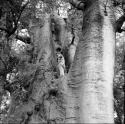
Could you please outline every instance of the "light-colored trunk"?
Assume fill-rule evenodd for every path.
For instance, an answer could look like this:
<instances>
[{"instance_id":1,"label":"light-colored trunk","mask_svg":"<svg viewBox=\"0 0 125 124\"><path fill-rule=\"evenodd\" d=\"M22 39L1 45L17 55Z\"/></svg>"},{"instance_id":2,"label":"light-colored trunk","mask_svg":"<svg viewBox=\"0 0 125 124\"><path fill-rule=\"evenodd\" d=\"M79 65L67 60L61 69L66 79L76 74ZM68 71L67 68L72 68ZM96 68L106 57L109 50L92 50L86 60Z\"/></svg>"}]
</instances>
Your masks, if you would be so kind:
<instances>
[{"instance_id":1,"label":"light-colored trunk","mask_svg":"<svg viewBox=\"0 0 125 124\"><path fill-rule=\"evenodd\" d=\"M76 45L75 44L71 44L69 47L68 54L69 59L68 57L69 61L68 59L69 62L69 65L71 65L74 59L75 54L76 50Z\"/></svg>"},{"instance_id":2,"label":"light-colored trunk","mask_svg":"<svg viewBox=\"0 0 125 124\"><path fill-rule=\"evenodd\" d=\"M48 120L45 120L46 115L45 113L43 118L40 118L38 115L39 112L36 113L36 111L34 109L37 104L40 104L43 110L44 108L44 104L43 106L44 101L44 97L47 92L47 91L49 88L47 83L50 83L50 79L48 79L53 77L48 77L51 75L49 71L53 66L58 65L54 63L56 63L56 60L54 50L55 50L54 45L52 39L51 28L50 23L51 25L51 19L50 15L46 15L45 18L44 26L42 27L37 26L35 30L32 31L34 40L35 50L33 51L35 51L37 55L35 60L34 63L34 67L36 71L34 71L33 77L32 77L34 81L32 83L32 89L31 94L29 94L28 102L18 106L15 111L10 112L8 113L13 114L14 119L18 118L22 121L26 121L25 117L24 120L20 117L23 115L23 116L26 115L27 117L27 112L33 112L32 116L30 118L27 123L41 123ZM16 107L15 104L11 107L11 110ZM48 117L47 115L47 119L51 119ZM46 75L48 74L49 76L47 77ZM54 115L57 115L54 113L53 111ZM30 72L30 69L26 69L29 70ZM43 114L42 111L41 114ZM33 66L32 64L31 66ZM13 100L12 102L14 102Z\"/></svg>"},{"instance_id":3,"label":"light-colored trunk","mask_svg":"<svg viewBox=\"0 0 125 124\"><path fill-rule=\"evenodd\" d=\"M55 57L54 59L55 55L54 50L55 50L52 39L50 26L51 22L51 20L50 15L46 15L45 19L44 17L44 22L45 22L44 26L38 30L37 39L36 38L37 43L36 43L38 48L36 48L40 51L38 51L37 62L35 63L39 63L40 61L41 60L42 60L47 63L50 64L51 61L55 61Z\"/></svg>"},{"instance_id":4,"label":"light-colored trunk","mask_svg":"<svg viewBox=\"0 0 125 124\"><path fill-rule=\"evenodd\" d=\"M73 64L69 72L69 86L67 91L69 94L67 109L67 122L78 123L100 123L112 123L114 122L113 117L113 86L114 64L114 59L115 53L114 55L115 45L115 32L113 26L114 17L112 11L109 6L111 6L110 1L109 0L106 8L107 14L107 16L104 11L105 10L104 5L106 2L106 0L88 0L86 4L87 5L84 13L83 28L83 40L79 42Z\"/></svg>"}]
</instances>

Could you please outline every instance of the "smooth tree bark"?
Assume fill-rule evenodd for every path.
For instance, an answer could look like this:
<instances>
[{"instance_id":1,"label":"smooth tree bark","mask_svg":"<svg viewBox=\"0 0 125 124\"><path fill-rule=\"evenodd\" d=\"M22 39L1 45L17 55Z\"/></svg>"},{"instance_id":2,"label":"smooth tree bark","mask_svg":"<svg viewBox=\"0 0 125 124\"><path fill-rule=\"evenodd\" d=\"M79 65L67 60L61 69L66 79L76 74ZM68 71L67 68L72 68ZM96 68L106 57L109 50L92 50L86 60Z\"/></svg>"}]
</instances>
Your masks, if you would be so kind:
<instances>
[{"instance_id":1,"label":"smooth tree bark","mask_svg":"<svg viewBox=\"0 0 125 124\"><path fill-rule=\"evenodd\" d=\"M83 14L84 15L83 20L83 38L84 39L79 42L77 47L75 56L74 61L69 72L68 80L67 93L68 95L67 100L66 117L67 121L65 122L74 123L114 123L113 116L113 84L114 68L115 46L115 35L114 22L115 22L113 13L111 9L112 6L111 1L103 0L88 0L85 2L85 6Z\"/></svg>"}]
</instances>

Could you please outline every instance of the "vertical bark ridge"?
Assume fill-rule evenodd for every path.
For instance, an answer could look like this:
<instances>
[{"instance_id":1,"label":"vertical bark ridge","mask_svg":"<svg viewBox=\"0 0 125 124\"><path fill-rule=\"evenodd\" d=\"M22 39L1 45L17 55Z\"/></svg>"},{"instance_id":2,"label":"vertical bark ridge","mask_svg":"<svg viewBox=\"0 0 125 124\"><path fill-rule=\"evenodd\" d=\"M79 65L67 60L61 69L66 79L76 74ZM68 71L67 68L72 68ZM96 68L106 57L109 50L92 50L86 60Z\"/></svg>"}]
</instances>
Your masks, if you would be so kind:
<instances>
[{"instance_id":1,"label":"vertical bark ridge","mask_svg":"<svg viewBox=\"0 0 125 124\"><path fill-rule=\"evenodd\" d=\"M100 3L100 8L101 14L102 14L104 19L103 24L102 30L103 34L103 39L104 43L103 46L103 50L107 52L104 52L103 57L103 61L104 81L106 84L105 86L103 83L103 87L104 86L106 90L105 93L101 99L107 101L105 105L106 105L105 110L105 117L107 114L107 122L112 123L113 123L113 110L114 112L113 107L113 85L114 69L115 52L115 33L114 24L115 20L114 15L112 11L109 7L113 6L111 5L111 1L108 1L106 10L107 12L107 16L105 16L103 9L103 7ZM103 2L106 2L106 0L103 0Z\"/></svg>"},{"instance_id":2,"label":"vertical bark ridge","mask_svg":"<svg viewBox=\"0 0 125 124\"><path fill-rule=\"evenodd\" d=\"M82 82L82 77L81 79L82 74L81 61L81 54L83 54L79 52L81 52L79 47L78 49L77 47L76 52L73 63L72 64L68 74L68 78L67 81L68 79L67 86L68 84L67 91L67 99L66 97L67 101L66 112L66 118L67 116L66 121L68 123L79 123L80 118L79 111L80 107L79 109L79 94L80 94L79 90Z\"/></svg>"}]
</instances>

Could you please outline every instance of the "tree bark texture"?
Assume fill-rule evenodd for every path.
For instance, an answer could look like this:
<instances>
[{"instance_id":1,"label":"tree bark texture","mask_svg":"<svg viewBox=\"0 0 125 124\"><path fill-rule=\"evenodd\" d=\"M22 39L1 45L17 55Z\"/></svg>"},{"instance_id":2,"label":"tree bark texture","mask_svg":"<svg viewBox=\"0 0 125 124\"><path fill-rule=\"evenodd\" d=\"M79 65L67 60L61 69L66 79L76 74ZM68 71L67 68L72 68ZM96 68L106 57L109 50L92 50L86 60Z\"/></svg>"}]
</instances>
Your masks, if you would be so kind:
<instances>
[{"instance_id":1,"label":"tree bark texture","mask_svg":"<svg viewBox=\"0 0 125 124\"><path fill-rule=\"evenodd\" d=\"M17 105L13 99L12 104L14 103L14 105L10 107L9 115L10 115L7 121L13 123L17 122L18 123L24 124L33 123L43 123L60 122L64 122L65 114L64 115L65 112L63 106L63 101L62 97L61 92L59 89L59 86L62 90L63 88L64 77L62 77L56 76L59 78L54 78L57 74L53 72L57 65L56 56L56 46L52 37L51 21L52 21L51 15L47 14L44 19L44 24L41 28L41 26L37 26L32 29L35 29L31 31L33 38L32 40L34 45L34 49L33 53L34 57L34 60L32 64L29 64L26 69L28 73L32 70L29 67L34 68L32 76L32 80L28 91L29 93L28 101L27 102L22 104L23 105ZM61 33L60 34L59 36L62 42L63 39L61 35L65 35L61 32L63 28L59 27L62 29L59 29ZM58 25L62 25L58 21Z\"/></svg>"},{"instance_id":2,"label":"tree bark texture","mask_svg":"<svg viewBox=\"0 0 125 124\"><path fill-rule=\"evenodd\" d=\"M67 98L67 117L66 115L67 122L72 123L113 123L113 88L114 65L115 49L115 31L113 26L114 22L114 16L111 9L111 1L101 0L87 0L86 3L85 10L83 13L84 17L83 22L83 38L84 39L79 42L77 47L75 56L74 61L71 68L69 72L68 88L67 91L69 95ZM104 5L106 5L106 9L105 7Z\"/></svg>"},{"instance_id":3,"label":"tree bark texture","mask_svg":"<svg viewBox=\"0 0 125 124\"><path fill-rule=\"evenodd\" d=\"M27 103L23 105L16 108L16 111L12 122L16 122L15 119L19 122L22 121L21 124L36 123L64 122L69 123L99 123L113 123L113 82L114 68L114 64L115 36L115 30L113 26L114 22L114 16L111 10L111 5L110 1L104 0L87 0L86 3L83 14L84 17L83 22L83 38L77 45L74 59L69 71L68 76L66 75L62 77L55 78L54 70L53 68L57 66L56 59L56 45L63 47L65 46L66 34L66 27L64 20L54 16L54 22L56 26L57 34L55 32L56 37L57 43L53 43L51 19L50 15L46 15L43 27L39 26L35 28L32 32L33 36L34 52L34 60L33 64L36 69L33 75L34 77L32 82L31 93ZM63 102L62 97L66 100L65 102L66 110L66 119L65 116L65 108L62 107ZM63 96L60 95L62 92L59 95L59 86L63 91ZM58 106L56 101L60 101ZM55 100L52 99L55 98ZM21 116L24 115L24 117Z\"/></svg>"}]
</instances>

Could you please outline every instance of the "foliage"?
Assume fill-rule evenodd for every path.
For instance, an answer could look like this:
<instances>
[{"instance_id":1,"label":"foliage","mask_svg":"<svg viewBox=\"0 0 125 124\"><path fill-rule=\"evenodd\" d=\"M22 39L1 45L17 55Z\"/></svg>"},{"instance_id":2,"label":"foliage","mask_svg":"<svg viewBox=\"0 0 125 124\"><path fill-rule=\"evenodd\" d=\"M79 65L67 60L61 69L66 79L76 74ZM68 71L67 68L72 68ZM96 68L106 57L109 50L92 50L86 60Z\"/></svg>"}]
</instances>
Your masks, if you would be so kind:
<instances>
[{"instance_id":1,"label":"foliage","mask_svg":"<svg viewBox=\"0 0 125 124\"><path fill-rule=\"evenodd\" d=\"M125 76L124 78L125 69L124 71L122 67L123 61L124 51L125 43L124 38L125 34L123 33L121 34L117 34L116 47L116 57L115 70L114 85L114 110L116 113L115 123L118 124L123 123L124 117L123 119L124 115L124 96L125 88L124 90L125 84L124 85Z\"/></svg>"},{"instance_id":2,"label":"foliage","mask_svg":"<svg viewBox=\"0 0 125 124\"><path fill-rule=\"evenodd\" d=\"M55 73L53 68L49 70L45 69L45 64L41 65L34 64L32 61L32 57L30 61L27 61L27 58L31 56L31 54L27 55L28 48L25 48L25 49L22 53L18 54L16 53L12 50L10 50L11 46L11 41L13 41L14 40L18 30L26 28L30 31L31 31L29 23L31 19L35 24L38 23L38 17L44 18L44 14L47 12L48 13L52 12L55 6L56 10L59 6L60 8L60 3L55 0L30 0L29 4L22 10L23 6L22 4L23 0L4 0L0 0L1 5L0 6L0 27L2 31L0 33L0 56L1 54L0 60L1 58L0 65L0 76L1 82L5 84L5 90L8 90L14 97L17 102L17 103L21 104L27 103L31 92L32 90L33 83L36 75L36 72L39 72L39 79L43 79L45 78L46 83L42 85L45 89L44 88L45 94L43 95L46 102L50 101L49 102L53 104L57 104L57 106L61 107L63 103L62 98L61 100L63 92L61 90L59 83L61 79L58 76L56 72ZM124 36L121 38L120 36L117 40L118 45L119 44L116 48L116 60L114 84L114 95L115 111L117 115L116 120L116 124L121 123L122 123L123 119L124 109L124 76L125 70L122 70L123 52L123 48L125 47L125 43L121 42L123 40L121 40ZM78 36L80 37L81 36L82 26L82 19L83 19L81 10L79 11L72 7L68 12L69 16L67 23L67 28L70 33L74 30L74 32L78 32ZM7 84L6 77L8 73L12 72L13 67L17 67L18 69L18 74L15 78L15 81L11 84ZM9 12L10 16L9 18L12 20L7 19L10 23L7 28L6 16ZM28 46L28 45L32 47L29 51L30 54L34 46L30 43L25 45ZM49 118L44 117L44 120L49 122L55 120L49 120ZM6 105L5 104L6 108L3 113L7 113L8 109L8 105ZM41 74L39 71L39 69L44 70ZM3 92L1 87L4 87L0 86L0 89L1 93ZM43 109L43 113L46 115L45 111ZM5 38L9 36L9 40ZM4 95L2 95L0 96L2 99ZM41 85L37 84L39 85L35 87L39 87ZM14 23L14 26L11 25ZM0 83L0 85L3 85L3 84ZM12 1L12 3L8 2ZM120 3L120 5L122 5L121 2ZM115 3L115 4L119 4L119 3ZM3 30L5 31L3 34ZM70 40L69 42L66 44L69 44ZM43 108L45 107L43 104ZM40 3L40 5L37 4ZM7 32L8 36L6 34Z\"/></svg>"}]
</instances>

